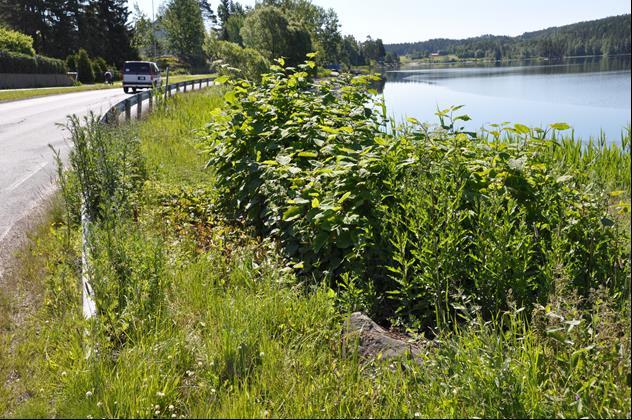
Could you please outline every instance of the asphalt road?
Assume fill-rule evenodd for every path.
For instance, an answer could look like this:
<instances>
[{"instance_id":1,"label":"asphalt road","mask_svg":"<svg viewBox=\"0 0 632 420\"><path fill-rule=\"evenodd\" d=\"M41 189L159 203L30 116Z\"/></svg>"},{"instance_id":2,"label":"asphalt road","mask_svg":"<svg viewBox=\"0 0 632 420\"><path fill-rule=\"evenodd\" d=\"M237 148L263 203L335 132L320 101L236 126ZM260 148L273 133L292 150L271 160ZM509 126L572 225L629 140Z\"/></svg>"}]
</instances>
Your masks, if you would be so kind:
<instances>
[{"instance_id":1,"label":"asphalt road","mask_svg":"<svg viewBox=\"0 0 632 420\"><path fill-rule=\"evenodd\" d=\"M23 223L34 209L54 190L56 167L54 155L48 144L59 150L65 158L69 152L68 132L57 124L65 124L67 116L73 114L80 116L87 115L90 110L100 115L115 104L128 96L120 89L100 90L56 95L4 103L0 103L0 251L10 243L11 236L20 235L16 228L18 224Z\"/></svg>"}]
</instances>

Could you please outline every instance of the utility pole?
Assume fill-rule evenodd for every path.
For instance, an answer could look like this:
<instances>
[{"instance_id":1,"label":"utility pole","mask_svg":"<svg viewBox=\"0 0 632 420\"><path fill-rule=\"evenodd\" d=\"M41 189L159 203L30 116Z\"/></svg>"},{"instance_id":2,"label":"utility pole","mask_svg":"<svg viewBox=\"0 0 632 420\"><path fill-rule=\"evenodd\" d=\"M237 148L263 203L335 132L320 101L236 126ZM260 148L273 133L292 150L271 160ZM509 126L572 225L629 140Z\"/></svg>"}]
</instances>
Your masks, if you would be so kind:
<instances>
[{"instance_id":1,"label":"utility pole","mask_svg":"<svg viewBox=\"0 0 632 420\"><path fill-rule=\"evenodd\" d=\"M152 0L152 33L153 53L153 59L155 60L157 55L156 48L156 43L155 22L155 17L154 0Z\"/></svg>"}]
</instances>

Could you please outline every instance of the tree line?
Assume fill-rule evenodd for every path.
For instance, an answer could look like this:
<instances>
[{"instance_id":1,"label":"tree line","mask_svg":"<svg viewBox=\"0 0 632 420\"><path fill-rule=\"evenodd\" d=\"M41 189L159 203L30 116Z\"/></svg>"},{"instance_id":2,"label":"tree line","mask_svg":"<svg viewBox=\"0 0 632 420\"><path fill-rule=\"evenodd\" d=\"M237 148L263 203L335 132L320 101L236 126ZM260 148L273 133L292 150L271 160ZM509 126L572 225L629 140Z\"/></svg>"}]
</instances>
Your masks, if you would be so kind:
<instances>
[{"instance_id":1,"label":"tree line","mask_svg":"<svg viewBox=\"0 0 632 420\"><path fill-rule=\"evenodd\" d=\"M387 52L381 39L374 39L369 36L364 40L357 40L352 35L342 36L338 14L332 9L326 9L314 4L309 0L263 0L251 7L232 0L219 0L215 6L207 0L168 0L163 3L155 17L148 17L137 5L131 11L126 0L0 0L0 24L32 37L34 50L39 54L66 60L70 70L77 70L81 61L85 68L86 54L90 59L96 80L105 65L120 68L124 61L142 58L158 60L161 56L163 61L186 70L205 70L213 60L223 60L230 65L260 74L275 58L284 57L287 63L293 65L303 62L307 54L316 51L319 65L335 68L381 64L394 64L398 62L397 54ZM170 62L164 56L175 57Z\"/></svg>"},{"instance_id":2,"label":"tree line","mask_svg":"<svg viewBox=\"0 0 632 420\"><path fill-rule=\"evenodd\" d=\"M203 62L206 58L226 60L230 64L253 69L261 67L261 63L283 56L289 64L297 64L303 61L308 53L316 51L319 64L333 66L359 66L374 63L396 63L396 55L386 53L382 40L369 37L364 41L358 41L352 36L342 36L339 19L335 10L322 8L307 0L262 0L253 7L243 5L236 1L220 0L215 10L208 1L190 0L169 0L160 10L154 22L137 8L133 16L134 32L133 44L144 56L168 54L175 54L189 62ZM205 32L205 26L211 29Z\"/></svg>"},{"instance_id":3,"label":"tree line","mask_svg":"<svg viewBox=\"0 0 632 420\"><path fill-rule=\"evenodd\" d=\"M434 53L445 54L454 54L461 58L483 58L499 60L505 58L531 58L538 57L559 58L567 56L629 54L631 50L631 14L626 14L592 21L583 22L531 32L515 37L486 35L460 40L456 40L441 38L422 42L391 44L385 46L386 51L401 55L407 55L413 58L422 58L427 57Z\"/></svg>"},{"instance_id":4,"label":"tree line","mask_svg":"<svg viewBox=\"0 0 632 420\"><path fill-rule=\"evenodd\" d=\"M131 45L132 31L128 23L129 13L126 0L0 0L0 22L16 30L33 38L33 46L39 54L63 59L83 48L93 57L101 57L107 62L119 66L126 60L138 58L137 52Z\"/></svg>"}]
</instances>

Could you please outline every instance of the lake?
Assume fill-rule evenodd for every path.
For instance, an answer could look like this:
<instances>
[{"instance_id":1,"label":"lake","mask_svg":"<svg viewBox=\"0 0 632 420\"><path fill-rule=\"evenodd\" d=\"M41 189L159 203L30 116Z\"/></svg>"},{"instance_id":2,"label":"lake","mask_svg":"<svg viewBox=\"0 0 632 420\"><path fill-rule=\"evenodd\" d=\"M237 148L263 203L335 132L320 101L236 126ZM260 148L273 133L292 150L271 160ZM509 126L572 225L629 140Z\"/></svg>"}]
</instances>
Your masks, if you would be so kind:
<instances>
[{"instance_id":1,"label":"lake","mask_svg":"<svg viewBox=\"0 0 632 420\"><path fill-rule=\"evenodd\" d=\"M566 122L574 128L576 138L586 140L591 137L597 137L602 130L609 142L620 140L621 132L631 121L631 78L630 55L614 57L591 57L567 59L551 62L472 65L465 64L412 66L386 72L386 81L383 92L389 114L399 121L407 117L414 117L422 121L434 123L438 122L435 112L453 105L466 105L459 113L467 113L473 120L464 124L466 129L477 130L492 123L513 122L535 127L546 127L549 123Z\"/></svg>"}]
</instances>

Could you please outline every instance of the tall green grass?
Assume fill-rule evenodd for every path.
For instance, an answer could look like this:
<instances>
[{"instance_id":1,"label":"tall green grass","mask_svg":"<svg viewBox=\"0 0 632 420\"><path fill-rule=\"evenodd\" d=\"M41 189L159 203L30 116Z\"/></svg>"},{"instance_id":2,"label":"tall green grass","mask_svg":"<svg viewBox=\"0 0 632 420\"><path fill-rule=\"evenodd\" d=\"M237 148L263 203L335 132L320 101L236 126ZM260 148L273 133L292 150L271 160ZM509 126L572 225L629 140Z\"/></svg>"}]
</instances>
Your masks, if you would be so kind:
<instances>
[{"instance_id":1,"label":"tall green grass","mask_svg":"<svg viewBox=\"0 0 632 420\"><path fill-rule=\"evenodd\" d=\"M109 180L117 192L128 192L124 207L116 192L95 196L97 209L125 208L125 212L99 212L92 253L99 318L87 323L81 313L79 270L80 231L72 211L58 211L56 219L35 237L30 255L40 256L37 268L23 273L23 284L43 282L42 308L17 329L3 329L0 372L5 380L0 395L0 414L9 417L310 417L386 417L409 418L462 417L630 417L630 320L629 297L621 307L603 288L582 300L561 271L556 277L544 306L519 307L509 295L506 310L484 315L478 303L461 293L451 305L460 322L439 329L432 344L419 337L424 350L418 360L363 360L342 341L341 332L357 280L347 276L346 292L332 290L327 283L304 281L284 257L279 242L259 236L241 221L228 219L219 211L217 184L194 147L201 128L223 103L224 89L185 95L142 123L123 130L84 132L88 141L104 147L86 147L90 157L76 164L90 163L91 183ZM74 210L82 183L72 171L67 177L67 202ZM127 182L130 166L138 165L137 152L142 158L142 182ZM103 166L112 156L119 156L116 165ZM363 289L354 302L367 301Z\"/></svg>"}]
</instances>

